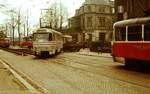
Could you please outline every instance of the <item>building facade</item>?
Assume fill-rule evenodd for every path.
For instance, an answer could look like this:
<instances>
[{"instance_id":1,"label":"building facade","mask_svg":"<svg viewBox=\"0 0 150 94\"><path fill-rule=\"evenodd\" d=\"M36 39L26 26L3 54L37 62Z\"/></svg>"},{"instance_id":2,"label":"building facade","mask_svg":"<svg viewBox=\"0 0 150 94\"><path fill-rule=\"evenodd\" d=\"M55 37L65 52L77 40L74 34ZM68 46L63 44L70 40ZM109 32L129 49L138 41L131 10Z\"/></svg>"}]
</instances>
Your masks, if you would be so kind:
<instances>
[{"instance_id":1,"label":"building facade","mask_svg":"<svg viewBox=\"0 0 150 94\"><path fill-rule=\"evenodd\" d=\"M115 0L115 5L116 17L116 21L127 19L133 18L142 17L150 16L150 0Z\"/></svg>"},{"instance_id":2,"label":"building facade","mask_svg":"<svg viewBox=\"0 0 150 94\"><path fill-rule=\"evenodd\" d=\"M69 19L69 30L68 32L72 33L73 37L73 39L79 42L86 41L96 41L101 40L99 41L104 41L108 38L107 37L112 30L113 20L114 15L113 12L114 6L113 8L113 3L108 0L85 0L85 2L80 8L76 10L76 12L75 16Z\"/></svg>"}]
</instances>

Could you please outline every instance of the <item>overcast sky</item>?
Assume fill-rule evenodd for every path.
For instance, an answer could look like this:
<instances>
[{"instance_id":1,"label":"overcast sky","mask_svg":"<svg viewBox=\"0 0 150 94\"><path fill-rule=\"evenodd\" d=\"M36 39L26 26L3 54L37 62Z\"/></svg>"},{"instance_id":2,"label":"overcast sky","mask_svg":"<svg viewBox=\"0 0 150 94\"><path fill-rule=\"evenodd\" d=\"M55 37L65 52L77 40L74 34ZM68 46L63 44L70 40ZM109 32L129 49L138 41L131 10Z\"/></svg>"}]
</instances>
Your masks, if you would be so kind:
<instances>
[{"instance_id":1,"label":"overcast sky","mask_svg":"<svg viewBox=\"0 0 150 94\"><path fill-rule=\"evenodd\" d=\"M9 7L21 8L21 9L25 11L25 10L29 9L32 17L33 17L32 20L32 21L36 22L38 20L40 13L40 9L45 8L47 8L48 5L53 4L51 3L58 1L56 2L60 2L61 1L65 6L66 7L67 7L69 13L69 17L73 16L75 13L75 9L79 8L82 4L84 1L85 0L3 0L3 2L6 2ZM7 16L6 16L0 12L0 23L3 23L4 20L7 19Z\"/></svg>"}]
</instances>

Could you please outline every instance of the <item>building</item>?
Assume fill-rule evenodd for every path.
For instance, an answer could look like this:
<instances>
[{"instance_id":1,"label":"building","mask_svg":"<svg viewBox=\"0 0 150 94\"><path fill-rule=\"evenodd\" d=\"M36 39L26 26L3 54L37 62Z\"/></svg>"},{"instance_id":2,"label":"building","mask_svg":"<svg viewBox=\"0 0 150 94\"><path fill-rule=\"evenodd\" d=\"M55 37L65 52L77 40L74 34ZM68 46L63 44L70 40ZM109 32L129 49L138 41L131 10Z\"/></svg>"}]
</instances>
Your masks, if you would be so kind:
<instances>
[{"instance_id":1,"label":"building","mask_svg":"<svg viewBox=\"0 0 150 94\"><path fill-rule=\"evenodd\" d=\"M116 21L127 19L133 18L142 17L150 16L150 0L115 0L115 5L116 17Z\"/></svg>"},{"instance_id":2,"label":"building","mask_svg":"<svg viewBox=\"0 0 150 94\"><path fill-rule=\"evenodd\" d=\"M91 41L99 41L97 40L105 41L105 40L110 32L112 31L113 19L113 13L114 11L113 2L112 2L108 0L85 0L85 1L82 6L78 9L77 8L75 16L69 19L69 27L68 34L72 35L73 40L78 41L76 42Z\"/></svg>"}]
</instances>

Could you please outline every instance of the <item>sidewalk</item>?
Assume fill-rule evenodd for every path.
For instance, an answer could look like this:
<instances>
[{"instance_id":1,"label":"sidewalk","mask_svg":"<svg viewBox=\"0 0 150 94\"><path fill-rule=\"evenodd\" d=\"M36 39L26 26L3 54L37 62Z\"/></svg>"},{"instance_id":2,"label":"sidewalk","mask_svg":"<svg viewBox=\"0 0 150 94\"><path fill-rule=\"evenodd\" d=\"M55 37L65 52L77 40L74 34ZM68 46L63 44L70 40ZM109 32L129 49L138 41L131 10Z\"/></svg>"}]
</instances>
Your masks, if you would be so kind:
<instances>
[{"instance_id":1,"label":"sidewalk","mask_svg":"<svg viewBox=\"0 0 150 94\"><path fill-rule=\"evenodd\" d=\"M85 49L81 49L77 54L89 56L93 56L102 57L112 58L111 53L104 53L92 52L87 48Z\"/></svg>"}]
</instances>

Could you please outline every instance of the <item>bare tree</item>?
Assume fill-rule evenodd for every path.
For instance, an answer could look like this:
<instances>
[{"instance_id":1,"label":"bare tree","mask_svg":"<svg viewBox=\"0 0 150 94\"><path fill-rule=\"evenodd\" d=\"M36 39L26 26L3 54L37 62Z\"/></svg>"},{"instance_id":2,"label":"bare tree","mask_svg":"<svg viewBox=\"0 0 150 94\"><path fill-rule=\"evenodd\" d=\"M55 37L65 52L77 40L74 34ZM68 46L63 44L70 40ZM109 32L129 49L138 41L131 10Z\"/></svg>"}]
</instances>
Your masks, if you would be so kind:
<instances>
[{"instance_id":1,"label":"bare tree","mask_svg":"<svg viewBox=\"0 0 150 94\"><path fill-rule=\"evenodd\" d=\"M66 20L67 22L68 16L68 11L66 7L60 2L56 2L52 4L51 4L49 8L45 9L46 10L48 11L44 11L46 12L42 14L42 16L44 19L44 20L48 21L50 27L54 28L52 29L57 29L58 30L62 29L62 25Z\"/></svg>"}]
</instances>

